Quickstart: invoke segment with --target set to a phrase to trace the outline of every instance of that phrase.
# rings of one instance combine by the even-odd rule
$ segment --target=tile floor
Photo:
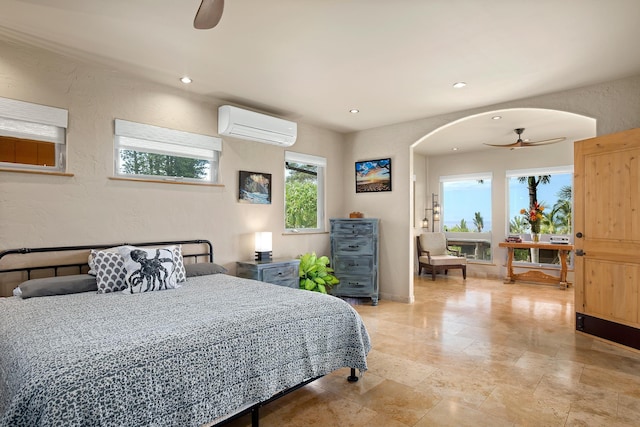
[[[575,333],[573,324],[574,312],[573,288],[564,291],[552,286],[527,284],[506,285],[499,281],[469,278],[464,283],[460,276],[439,276],[434,283],[429,277],[415,277],[416,302],[412,305],[383,301],[375,308],[367,302],[353,304],[364,320],[374,344],[368,358],[369,371],[356,383],[347,383],[348,369],[341,370],[316,381],[261,409],[260,425],[264,427],[325,426],[399,427],[452,426],[640,426],[640,352],[633,352]],[[246,416],[231,423],[234,427],[250,425],[250,417]]]

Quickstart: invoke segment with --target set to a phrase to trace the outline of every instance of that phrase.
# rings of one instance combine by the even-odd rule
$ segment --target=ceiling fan
[[[197,29],[210,29],[215,27],[219,22],[222,16],[224,5],[224,0],[202,0],[201,4],[195,16],[193,26]]]
[[[550,144],[557,143],[566,140],[566,137],[561,137],[539,141],[522,141],[522,134],[526,128],[517,128],[513,130],[518,136],[518,140],[514,143],[501,145],[497,144],[489,144],[485,143],[485,145],[496,147],[515,149],[528,147],[532,147]]]

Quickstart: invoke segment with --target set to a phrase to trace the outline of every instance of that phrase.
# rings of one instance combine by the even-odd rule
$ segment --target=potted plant
[[[300,288],[306,290],[318,292],[326,294],[330,290],[332,286],[340,282],[333,274],[333,270],[329,266],[330,259],[326,256],[317,257],[315,252],[302,255],[300,257],[299,275],[300,279]]]

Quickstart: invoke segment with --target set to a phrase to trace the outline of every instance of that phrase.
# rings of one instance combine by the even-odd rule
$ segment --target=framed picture
[[[391,167],[391,159],[389,158],[384,159],[361,161],[355,162],[356,193],[392,191]]]
[[[244,171],[239,171],[239,202],[243,203],[260,204],[271,204],[272,190],[271,192],[272,176],[273,175],[265,173]]]

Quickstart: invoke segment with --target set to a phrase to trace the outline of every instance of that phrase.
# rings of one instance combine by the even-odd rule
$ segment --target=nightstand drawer
[[[275,259],[259,261],[241,261],[237,262],[237,276],[265,282],[281,286],[284,286],[299,289],[299,259],[285,259]]]
[[[299,288],[299,267],[290,265],[291,266],[264,268],[262,275],[262,280],[266,282],[278,285],[296,288]]]

